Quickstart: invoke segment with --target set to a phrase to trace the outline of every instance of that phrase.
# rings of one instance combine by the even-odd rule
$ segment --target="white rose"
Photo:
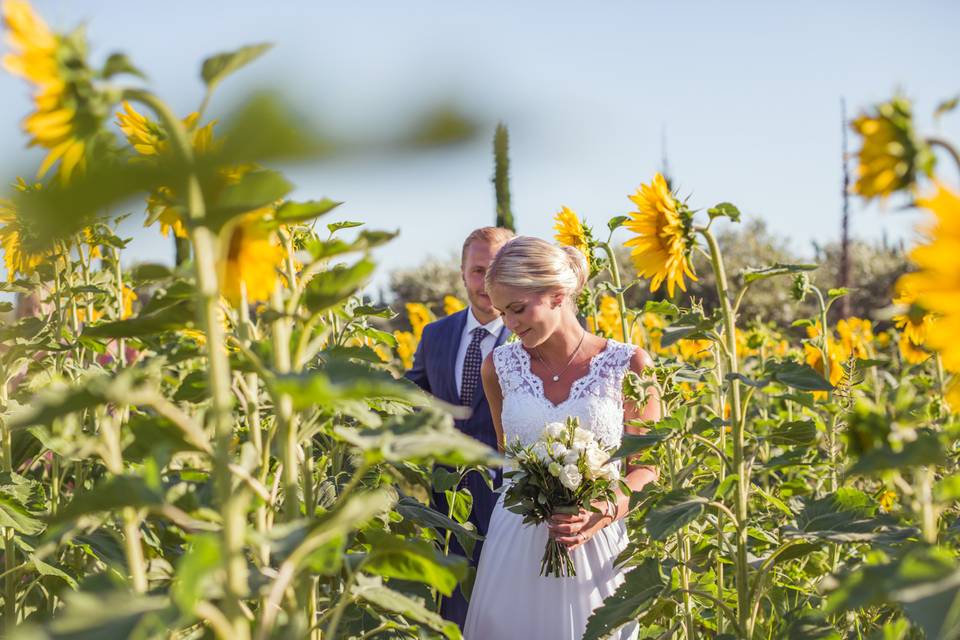
[[[592,474],[597,475],[601,473],[602,468],[608,459],[607,453],[598,447],[589,447],[586,451],[586,463]]]
[[[575,490],[580,484],[582,480],[582,476],[579,471],[576,465],[569,464],[564,466],[559,476],[559,480],[563,486],[571,490]]]
[[[548,467],[548,471],[551,475],[555,477],[559,477],[563,469],[562,465],[556,462],[551,462]]]
[[[567,451],[563,458],[563,464],[568,465],[572,464],[576,465],[579,461],[581,454],[584,450],[578,447],[573,447]]]
[[[531,454],[540,460],[544,461],[548,460],[549,456],[549,452],[545,443],[541,441],[537,441],[531,449]]]
[[[605,466],[602,471],[602,475],[607,481],[612,482],[616,482],[620,477],[620,467],[616,462],[612,462]]]
[[[550,454],[556,459],[563,459],[566,454],[568,450],[562,443],[556,442],[551,442],[549,449]]]
[[[566,425],[558,422],[553,422],[546,425],[544,431],[547,437],[554,439],[558,439],[562,438],[566,431]]]
[[[591,443],[595,442],[595,435],[590,431],[579,427],[575,427],[573,438],[573,444],[585,447],[589,446]]]

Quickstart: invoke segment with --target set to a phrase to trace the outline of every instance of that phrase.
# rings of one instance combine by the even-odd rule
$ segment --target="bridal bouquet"
[[[532,445],[524,446],[518,441],[506,445],[506,456],[511,461],[512,470],[504,472],[504,477],[509,483],[505,490],[504,505],[509,511],[522,515],[524,524],[537,524],[545,522],[555,513],[577,514],[582,509],[597,511],[592,502],[599,500],[613,500],[615,487],[620,481],[619,463],[610,460],[612,450],[604,448],[591,431],[581,428],[577,418],[568,418],[566,423],[555,422],[546,425],[540,438]],[[565,546],[551,538],[547,543],[541,563],[540,575],[561,577],[577,575],[573,560]]]

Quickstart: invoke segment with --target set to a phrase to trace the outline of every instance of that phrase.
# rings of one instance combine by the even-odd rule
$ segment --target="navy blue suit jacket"
[[[457,405],[461,403],[459,390],[456,383],[456,360],[461,338],[470,309],[466,308],[425,326],[414,359],[413,367],[406,373],[406,377],[424,390],[444,401]],[[482,382],[478,380],[471,407],[472,412],[469,418],[455,421],[456,429],[496,449],[497,441],[490,408],[482,388]],[[470,519],[481,535],[486,535],[490,517],[498,495],[491,490],[484,479],[477,472],[470,472],[459,486],[469,488],[473,498],[473,509]],[[452,599],[445,599],[441,611],[445,618],[463,624],[466,612],[466,602],[458,591]],[[446,514],[446,501],[443,494],[433,493],[437,509]],[[510,334],[504,326],[496,338],[496,346],[502,345]],[[482,546],[477,543],[470,563],[476,565]],[[494,486],[499,487],[502,480],[501,470],[497,469],[494,476]],[[454,538],[451,545],[453,550],[462,555],[466,555]]]

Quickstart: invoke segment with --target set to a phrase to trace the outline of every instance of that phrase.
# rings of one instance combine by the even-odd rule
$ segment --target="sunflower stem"
[[[823,376],[829,382],[831,375],[831,371],[829,355],[828,327],[827,322],[827,305],[819,288],[815,286],[809,287],[814,293],[817,299],[820,325],[820,347],[823,366]]]
[[[234,491],[230,466],[233,455],[233,443],[231,377],[219,307],[220,292],[216,263],[218,236],[207,226],[205,204],[192,147],[185,127],[164,102],[145,90],[127,89],[123,91],[123,99],[140,102],[152,110],[162,122],[169,137],[171,147],[187,169],[185,189],[190,240],[193,246],[198,305],[198,323],[206,336],[208,386],[212,399],[210,416],[215,436],[214,451],[214,483],[222,517],[221,538],[223,563],[225,574],[223,609],[236,640],[247,640],[250,636],[250,629],[244,613],[243,600],[247,592],[247,567],[244,555],[244,536],[246,529],[246,505],[249,493],[245,490]]]
[[[616,295],[621,322],[621,326],[623,334],[623,341],[628,344],[631,343],[631,338],[628,332],[628,325],[626,315],[626,308],[625,299],[623,294],[619,266],[612,248],[609,242],[598,243],[604,250],[608,259],[609,269],[614,286],[617,291]]]
[[[114,261],[114,273],[116,286],[117,320],[123,320],[125,307],[123,297],[123,283],[119,249],[113,249]],[[118,359],[121,369],[126,368],[125,341],[122,337],[118,339]]]
[[[938,147],[946,151],[951,157],[957,166],[959,172],[960,170],[960,154],[954,146],[948,141],[942,138],[933,136],[926,138],[927,144],[932,147]]]
[[[749,613],[749,596],[750,592],[747,547],[748,500],[750,487],[745,456],[745,445],[744,422],[741,415],[740,392],[740,381],[733,377],[728,384],[728,399],[731,412],[730,420],[732,425],[733,465],[737,478],[735,499],[736,533],[736,579],[738,624],[746,639],[750,640],[753,631]],[[707,243],[715,276],[717,292],[723,318],[727,361],[726,371],[730,374],[737,374],[739,370],[737,353],[735,315],[731,305],[728,282],[722,255],[715,237],[708,227],[700,227],[695,230],[702,235]]]
[[[721,456],[718,477],[721,486],[726,478],[729,461],[726,455],[726,426],[722,424],[719,433],[719,439],[718,448]],[[722,352],[719,343],[713,342],[713,348],[715,363],[715,383],[718,390],[722,389],[723,384]],[[724,594],[724,563],[720,553],[718,553],[715,566],[716,586],[718,596],[722,599]],[[718,393],[715,398],[715,410],[722,421],[724,410],[724,404],[722,395]],[[718,516],[717,539],[717,548],[722,550],[724,543],[723,526],[720,522]],[[721,617],[717,620],[718,628],[718,633],[722,634],[726,626],[725,618]]]
[[[828,320],[827,314],[828,306],[820,289],[815,286],[810,286],[817,300],[820,328],[820,347],[824,379],[829,382],[831,378],[831,369]],[[829,478],[829,490],[831,494],[835,493],[839,486],[838,464],[836,460],[837,450],[836,444],[837,432],[837,417],[835,413],[827,423],[827,435]],[[829,565],[832,571],[836,571],[839,565],[840,557],[839,545],[832,543],[829,556]],[[833,393],[832,388],[828,393],[828,400],[832,399]]]
[[[938,392],[940,403],[938,413],[938,417],[944,416],[946,411],[945,406],[946,401],[945,396],[944,369],[940,352],[935,352],[934,355],[935,368]]]
[[[14,530],[9,527],[2,528],[4,547],[4,603],[3,618],[5,622],[3,626],[5,635],[10,636],[17,626],[17,617],[16,606],[19,577],[17,573],[17,561],[16,548],[14,542]],[[11,433],[3,416],[6,412],[8,403],[8,393],[9,375],[4,368],[0,393],[0,456],[3,472],[10,475],[13,470],[12,447]]]

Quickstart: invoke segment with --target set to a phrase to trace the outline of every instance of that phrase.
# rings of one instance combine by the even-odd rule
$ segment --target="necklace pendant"
[[[553,375],[552,380],[555,382],[559,381],[560,377],[559,375]]]

